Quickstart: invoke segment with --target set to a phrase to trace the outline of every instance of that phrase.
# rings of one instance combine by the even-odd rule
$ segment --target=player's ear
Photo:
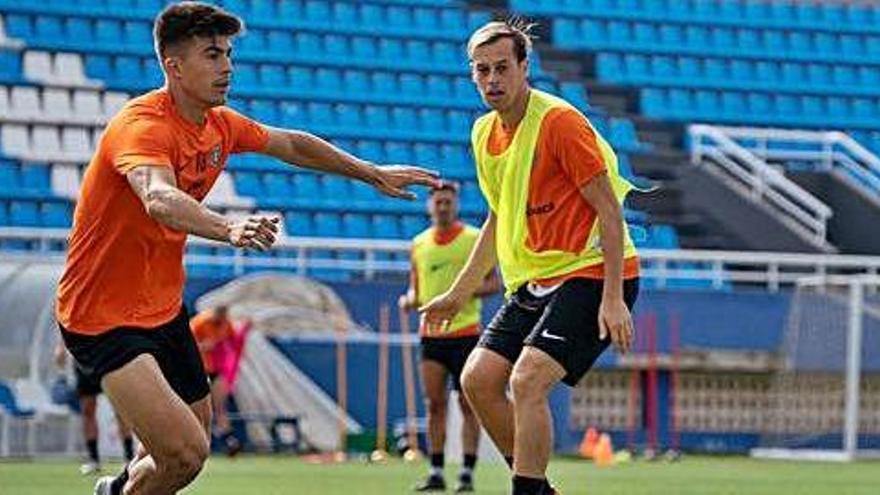
[[[180,79],[182,76],[180,62],[179,57],[174,56],[170,56],[165,58],[164,63],[166,69],[166,73],[171,77]]]

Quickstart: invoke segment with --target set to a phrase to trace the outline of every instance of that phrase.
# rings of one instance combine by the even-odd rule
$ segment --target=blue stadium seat
[[[306,32],[297,32],[295,35],[295,41],[296,53],[305,56],[314,56],[321,53],[323,49],[321,45],[321,40],[319,36],[315,34]],[[294,3],[296,2],[282,2],[282,4]]]
[[[312,67],[294,66],[289,66],[286,71],[286,75],[288,82],[291,87],[309,89],[313,89],[315,86],[314,77],[315,79],[315,71]]]
[[[381,94],[395,94],[399,91],[396,77],[391,73],[383,71],[376,71],[371,73],[371,83],[372,91]]]
[[[311,173],[299,173],[294,176],[293,180],[294,190],[297,198],[302,199],[307,199],[312,198],[317,199],[321,197],[321,189],[316,175]]]
[[[466,181],[461,183],[460,191],[460,195],[462,206],[469,208],[477,208],[482,209],[483,203],[483,196],[477,183],[472,181]]]
[[[51,43],[63,38],[63,31],[62,18],[53,16],[40,15],[36,16],[35,25],[34,23],[36,37],[42,41]]]
[[[33,35],[32,17],[27,15],[15,14],[6,14],[4,18],[7,36],[15,38],[31,38]]]
[[[385,149],[386,159],[390,162],[400,164],[412,163],[412,156],[410,146],[404,143],[390,142],[386,142]]]
[[[285,214],[285,229],[288,234],[292,236],[309,236],[314,235],[314,228],[311,214],[304,212],[290,211]]]
[[[111,59],[108,55],[87,54],[85,57],[85,70],[87,75],[92,78],[104,80],[108,80],[114,78]]]
[[[352,25],[357,23],[357,17],[358,13],[355,4],[347,2],[336,2],[332,4],[333,13],[332,14],[333,22],[339,25]]]
[[[380,58],[390,62],[397,63],[404,59],[404,48],[402,43],[399,39],[387,38],[380,38],[378,50]]]
[[[363,114],[361,105],[345,104],[337,104],[334,109],[337,116],[337,122],[343,127],[351,129],[358,129],[364,125]]]
[[[381,129],[385,129],[390,128],[390,119],[388,111],[388,107],[375,105],[367,105],[364,110],[365,122],[370,128]]]
[[[250,111],[249,112],[250,116],[259,121],[269,123],[276,123],[280,120],[278,114],[278,109],[273,101],[264,99],[254,99],[249,102]]]
[[[18,164],[4,160],[0,160],[0,191],[14,191],[20,187],[20,176]]]
[[[0,200],[0,226],[6,226],[10,224],[7,202]]]
[[[374,237],[390,239],[400,238],[401,234],[400,227],[398,223],[398,217],[394,215],[388,215],[378,214],[372,216],[372,232]]]
[[[293,189],[288,179],[288,175],[281,173],[267,173],[263,175],[264,191],[267,196],[275,198],[288,198],[293,196]]]
[[[317,23],[325,22],[330,18],[331,12],[328,2],[316,0],[307,0],[303,10],[303,16],[306,20]]]
[[[315,125],[333,125],[335,122],[335,115],[330,104],[311,102],[307,106],[308,123]]]
[[[69,39],[74,39],[81,43],[90,43],[94,38],[93,22],[90,19],[81,17],[67,17],[65,20],[65,24],[64,28],[66,35]]]
[[[269,31],[266,36],[266,44],[269,50],[276,53],[286,53],[293,50],[299,40],[295,40],[293,32],[286,30],[274,29]]]
[[[308,119],[304,106],[301,102],[293,101],[281,101],[279,107],[279,116],[281,125],[285,127],[301,127],[307,123]]]
[[[623,149],[634,149],[639,147],[638,139],[635,128],[631,120],[624,118],[611,118],[608,139],[614,146]]]
[[[36,227],[40,225],[40,216],[36,202],[28,201],[11,201],[9,207],[9,223],[14,226],[32,227]]]
[[[356,238],[369,238],[371,233],[371,226],[367,215],[358,213],[344,213],[342,217],[342,233],[345,237]]]
[[[368,202],[378,201],[380,197],[380,193],[373,187],[361,181],[353,181],[350,185],[353,200]]]
[[[369,91],[369,79],[366,72],[359,70],[345,70],[343,73],[343,81],[345,90],[354,94],[367,94]]]
[[[324,49],[323,54],[331,59],[342,60],[346,60],[350,55],[350,51],[348,45],[348,38],[342,35],[328,34],[323,37]]]
[[[427,42],[420,40],[408,40],[406,43],[406,47],[407,59],[412,62],[422,62],[426,60],[430,60],[431,56]]]
[[[416,143],[413,148],[415,161],[418,164],[424,166],[429,166],[448,165],[440,160],[438,146],[434,144],[422,143]]]
[[[450,144],[442,144],[440,150],[440,158],[444,167],[463,168],[469,168],[471,165],[471,160],[466,146]]]
[[[145,22],[131,21],[126,21],[123,28],[125,33],[126,44],[138,46],[152,44],[151,25]]]
[[[428,227],[428,222],[426,218],[422,216],[405,215],[401,217],[401,234],[404,238],[411,239],[417,235]]]
[[[442,110],[435,108],[423,108],[418,111],[417,117],[420,123],[421,129],[431,132],[442,133],[445,127],[445,116]]]
[[[34,165],[23,165],[20,170],[20,183],[22,188],[30,190],[41,191],[51,191],[49,168],[43,165],[32,164]]]
[[[268,41],[266,36],[263,31],[254,29],[249,29],[244,35],[237,39],[237,44],[236,49],[246,53],[259,53],[265,50],[269,50],[272,48]]]
[[[258,75],[261,86],[268,88],[284,88],[288,84],[285,71],[283,66],[275,64],[261,64],[258,68]]]
[[[322,199],[345,203],[351,196],[350,183],[348,179],[328,175],[322,178]]]
[[[114,60],[114,78],[123,84],[132,85],[141,84],[145,77],[140,58],[135,56],[116,56]]]
[[[418,129],[419,127],[416,115],[415,109],[410,107],[393,107],[391,114],[393,126],[395,129],[404,130],[411,130]]]
[[[352,49],[352,53],[355,59],[360,60],[373,60],[377,58],[379,53],[378,51],[376,38],[363,36],[354,36],[351,41]]]
[[[466,29],[466,25],[467,21],[463,12],[456,8],[451,9],[442,9],[440,12],[440,28],[447,32],[461,32]]]
[[[362,158],[376,162],[384,162],[384,150],[380,142],[369,140],[359,141],[357,145],[357,154]],[[372,126],[372,124],[368,118],[367,122]]]
[[[263,188],[258,174],[253,172],[237,172],[235,175],[235,189],[238,194],[246,196],[259,197],[263,195]]]
[[[424,80],[419,74],[413,73],[405,73],[400,75],[399,79],[400,91],[405,94],[410,95],[424,95]]]
[[[409,26],[413,24],[412,11],[408,6],[402,5],[389,5],[387,8],[387,22],[392,26]]]
[[[322,237],[340,237],[342,234],[342,228],[340,214],[328,212],[320,212],[315,214],[314,218],[315,230],[315,235]]]
[[[318,68],[315,72],[314,88],[322,92],[329,93],[333,93],[341,90],[343,88],[341,74],[339,70],[327,68]]]
[[[68,203],[56,202],[48,202],[43,204],[42,209],[42,219],[41,223],[43,227],[58,228],[63,228],[72,226],[72,216],[71,207]]]

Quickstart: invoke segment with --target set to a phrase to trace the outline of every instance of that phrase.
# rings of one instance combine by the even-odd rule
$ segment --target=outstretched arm
[[[177,187],[173,171],[166,166],[136,166],[125,174],[129,184],[141,200],[149,216],[158,222],[170,228],[209,239],[227,242],[234,246],[264,250],[269,248],[274,243],[279,219],[275,217],[261,216],[253,216],[243,221],[235,221],[210,210]]]
[[[411,185],[438,186],[438,173],[421,168],[402,165],[378,166],[357,157],[312,134],[303,131],[282,129],[267,127],[269,134],[268,141],[263,153],[293,165],[352,178],[366,182],[388,196],[406,199],[415,199],[415,194],[405,189]]]

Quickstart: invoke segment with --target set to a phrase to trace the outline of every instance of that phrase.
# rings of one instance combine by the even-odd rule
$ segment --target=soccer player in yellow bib
[[[420,492],[445,491],[446,485],[443,475],[448,399],[448,384],[450,377],[454,390],[461,392],[460,377],[467,358],[478,342],[480,330],[481,297],[497,292],[501,287],[494,269],[490,270],[480,286],[453,317],[444,332],[430,333],[425,325],[420,326],[421,346],[421,359],[420,368],[426,405],[431,465],[430,473],[415,489]],[[413,239],[409,290],[399,298],[399,306],[404,310],[414,309],[447,290],[466,263],[480,231],[458,219],[458,185],[452,182],[443,181],[433,189],[427,203],[432,225]],[[473,470],[476,464],[479,439],[479,424],[463,394],[459,394],[459,404],[463,418],[462,431],[463,463],[456,489],[456,493],[473,492]]]
[[[622,215],[622,201],[632,186],[618,174],[615,152],[579,111],[562,99],[530,87],[527,79],[531,46],[528,27],[519,22],[491,22],[476,30],[467,46],[474,83],[491,111],[477,120],[473,126],[472,143],[479,182],[490,210],[467,264],[449,289],[420,309],[428,326],[443,329],[466,303],[498,260],[508,298],[487,328],[465,366],[461,384],[477,416],[513,469],[513,494],[556,494],[544,476],[552,448],[552,428],[547,396],[560,381],[574,387],[611,342],[622,353],[629,349],[632,339],[631,309],[638,294],[638,258]],[[509,383],[512,400],[505,393]]]

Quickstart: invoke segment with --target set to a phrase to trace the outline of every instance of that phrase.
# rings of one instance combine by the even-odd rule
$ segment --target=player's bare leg
[[[448,373],[445,367],[436,361],[422,360],[420,364],[422,383],[426,406],[428,426],[428,434],[431,462],[431,470],[428,477],[416,487],[416,491],[445,491],[446,486],[443,475],[448,401],[447,384]]]
[[[473,492],[473,471],[476,462],[479,443],[480,431],[480,424],[464,393],[459,393],[459,406],[463,417],[462,428],[463,466],[460,474],[456,493]]]
[[[514,445],[514,423],[513,406],[507,395],[506,390],[513,365],[502,356],[488,349],[477,347],[470,355],[462,373],[462,388],[474,413],[488,433],[499,451],[510,463],[513,455]]]
[[[98,451],[98,447],[99,435],[97,417],[97,395],[80,395],[79,400],[81,415],[83,437],[88,451],[89,460],[80,467],[80,473],[84,475],[89,475],[99,472],[101,469],[100,459]]]
[[[211,399],[216,427],[225,446],[227,454],[231,457],[236,455],[241,450],[241,446],[238,440],[233,434],[231,424],[226,409],[226,401],[228,397],[228,389],[222,376],[218,376],[211,384]]]
[[[123,493],[129,495],[174,493],[187,485],[198,475],[209,453],[208,429],[211,422],[211,399],[207,397],[189,406],[176,395],[162,375],[157,362],[151,355],[143,354],[119,369],[106,375],[102,381],[102,386],[116,409],[131,425],[141,442],[143,455],[130,465]]]
[[[544,352],[534,347],[525,346],[513,369],[510,382],[512,392],[516,432],[514,444],[514,463],[515,485],[519,481],[544,484],[546,467],[549,461],[552,445],[552,419],[548,402],[548,397],[554,386],[560,382],[567,372],[559,363]]]

